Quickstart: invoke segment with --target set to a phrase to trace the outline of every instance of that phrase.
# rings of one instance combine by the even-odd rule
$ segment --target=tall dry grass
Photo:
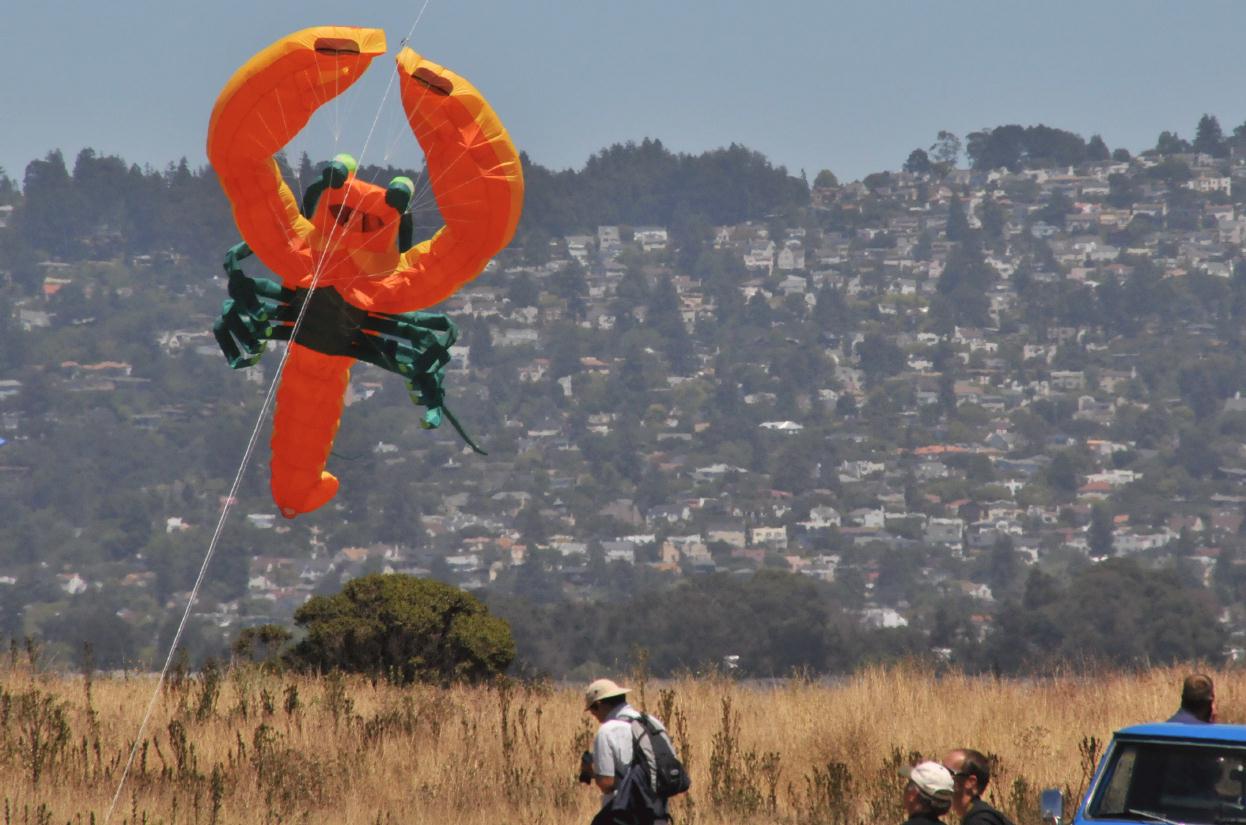
[[[579,687],[401,688],[338,676],[318,678],[268,673],[245,667],[172,679],[159,699],[114,815],[113,823],[382,823],[588,823],[598,801],[595,792],[575,782],[579,756],[595,729],[582,707]],[[680,823],[900,823],[898,767],[919,755],[936,758],[953,746],[976,746],[999,760],[990,796],[1023,824],[1035,821],[1037,788],[1059,785],[1074,796],[1084,787],[1093,758],[1117,726],[1165,718],[1174,708],[1183,671],[1171,669],[1022,681],[938,675],[917,665],[867,669],[831,684],[797,679],[764,687],[715,678],[690,678],[659,682],[633,676],[637,702],[666,720],[693,775],[693,791],[674,808]],[[0,667],[0,824],[102,823],[154,687],[154,678],[47,675],[13,663]],[[1244,720],[1246,709],[1228,672],[1216,673],[1222,719]]]

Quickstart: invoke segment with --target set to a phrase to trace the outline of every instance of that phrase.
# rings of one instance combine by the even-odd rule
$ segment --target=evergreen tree
[[[664,342],[663,350],[673,369],[679,374],[686,374],[695,364],[695,358],[688,333],[684,323],[681,308],[681,300],[672,280],[667,274],[659,279],[647,301],[646,325],[660,335]]]
[[[964,207],[958,195],[953,194],[949,201],[947,220],[945,232],[948,241],[961,242],[969,239],[972,233]]]
[[[10,205],[14,203],[18,200],[19,194],[18,189],[15,183],[7,174],[2,166],[0,166],[0,206]]]
[[[1215,116],[1205,113],[1200,119],[1197,126],[1195,140],[1192,147],[1193,151],[1210,155],[1214,157],[1224,157],[1228,155],[1227,145],[1224,139],[1220,124]]]
[[[76,198],[70,176],[61,151],[50,152],[43,160],[32,161],[27,167],[23,188],[24,197],[21,208],[14,213],[15,230],[22,235],[31,246],[62,258],[70,257],[75,247],[75,241],[81,228],[74,221],[81,211],[76,208]]]
[[[1023,567],[1019,556],[1010,537],[1001,534],[992,545],[987,574],[987,579],[993,595],[996,599],[1002,599],[1018,588]]]
[[[1114,526],[1112,513],[1109,508],[1100,502],[1092,508],[1092,515],[1087,537],[1090,550],[1094,556],[1101,558],[1113,555],[1114,551]]]
[[[558,297],[563,299],[566,303],[568,315],[575,320],[582,320],[585,316],[587,311],[588,285],[584,268],[578,261],[571,259],[550,277],[551,285]]]
[[[996,279],[996,273],[986,262],[974,238],[970,236],[968,241],[960,244],[949,254],[947,262],[937,285],[938,295],[947,296],[954,323],[968,325],[985,325],[989,320],[989,303],[986,293]]]
[[[1162,155],[1166,155],[1182,153],[1190,151],[1191,147],[1189,143],[1179,137],[1176,133],[1168,131],[1162,131],[1157,140],[1155,151]]]
[[[1108,161],[1110,154],[1108,148],[1102,137],[1098,134],[1094,134],[1087,143],[1087,156],[1089,160],[1096,162]]]

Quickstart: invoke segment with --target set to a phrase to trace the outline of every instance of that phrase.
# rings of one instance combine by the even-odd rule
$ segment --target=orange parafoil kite
[[[286,518],[317,509],[333,497],[339,482],[325,468],[341,415],[350,369],[355,359],[370,361],[410,377],[431,411],[424,419],[434,427],[441,419],[440,381],[417,383],[421,376],[444,367],[444,347],[453,342],[453,326],[442,317],[413,312],[443,300],[477,275],[512,238],[520,215],[524,185],[517,150],[490,105],[467,80],[405,48],[396,57],[402,104],[411,128],[425,154],[428,180],[445,224],[430,240],[411,247],[409,209],[415,186],[404,176],[383,187],[357,179],[354,160],[340,155],[298,203],[272,157],[302,130],[316,109],[351,86],[386,47],[382,30],[350,27],[318,27],[296,32],[263,49],[232,76],[217,100],[208,129],[207,153],[230,203],[243,240],[226,258],[231,298],[215,331],[234,367],[254,363],[259,354],[251,350],[255,338],[288,338],[290,350],[278,390],[272,440],[271,487],[275,502]],[[281,278],[281,284],[244,278],[236,261],[252,252]],[[411,347],[421,334],[431,342],[427,348]],[[249,355],[241,358],[232,338],[241,340]]]

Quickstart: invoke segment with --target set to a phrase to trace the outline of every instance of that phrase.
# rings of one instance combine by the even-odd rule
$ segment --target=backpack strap
[[[632,727],[633,741],[633,753],[632,764],[644,767],[650,790],[656,792],[657,782],[657,770],[652,741],[653,737],[658,734],[650,716],[640,711],[635,717],[628,717]]]

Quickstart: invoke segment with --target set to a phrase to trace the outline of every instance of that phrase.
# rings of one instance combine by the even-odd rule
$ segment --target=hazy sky
[[[580,167],[592,153],[612,143],[654,136],[676,151],[698,152],[736,142],[757,150],[795,173],[829,168],[845,180],[900,166],[913,147],[928,147],[942,128],[959,134],[1007,123],[1048,125],[1103,137],[1111,148],[1147,149],[1164,128],[1190,138],[1202,113],[1216,114],[1226,134],[1246,119],[1246,2],[1108,0],[843,2],[822,0],[427,0],[371,0],[351,3],[316,0],[3,0],[0,11],[6,37],[0,52],[0,165],[19,182],[29,161],[60,147],[70,164],[83,146],[159,168],[184,156],[195,166],[203,164],[206,125],[215,97],[235,68],[281,35],[316,24],[367,25],[386,29],[391,56],[414,24],[412,47],[469,78],[492,102],[518,145],[538,163],[555,168]],[[317,160],[348,150],[369,162],[419,166],[419,149],[400,121],[396,87],[386,92],[393,66],[389,56],[375,60],[368,76],[316,118],[290,148],[293,155],[306,150]]]

